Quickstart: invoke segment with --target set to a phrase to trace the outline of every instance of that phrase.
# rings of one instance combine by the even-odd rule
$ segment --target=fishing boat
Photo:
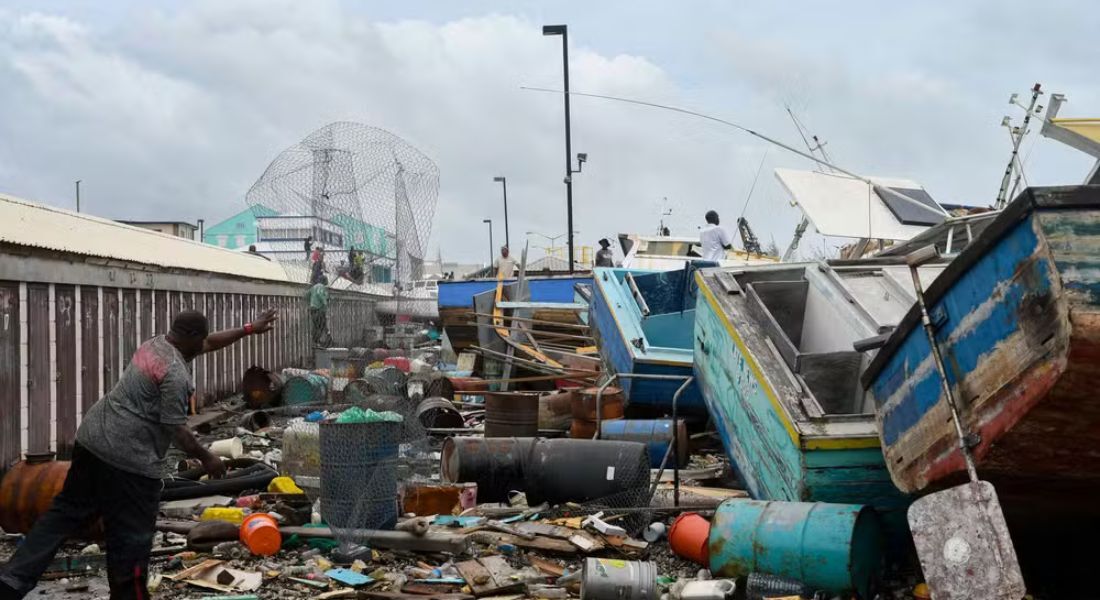
[[[589,308],[591,323],[602,360],[618,373],[691,376],[693,371],[692,334],[695,311],[695,286],[692,276],[694,268],[685,267],[671,271],[653,271],[636,269],[600,268],[595,271]],[[631,407],[646,407],[659,413],[671,411],[673,397],[682,381],[636,378],[622,378],[618,383]],[[677,402],[678,411],[689,414],[705,414],[705,407],[697,385],[693,383],[682,393]]]
[[[703,262],[701,244],[698,237],[650,236],[624,233],[618,235],[623,257],[621,264],[622,268],[662,271],[681,269],[686,262],[690,263]],[[735,266],[755,264],[770,264],[778,261],[778,257],[752,253],[739,249],[729,249],[717,264],[721,266]]]
[[[859,377],[868,360],[852,344],[880,335],[898,323],[915,300],[904,265],[879,263],[872,260],[833,266],[823,262],[794,263],[733,269],[706,269],[694,275],[698,286],[693,345],[696,377],[708,411],[733,465],[753,499],[870,504],[888,513],[895,523],[903,523],[908,498],[893,485],[880,448],[873,407],[864,396]],[[923,269],[930,279],[943,265],[929,265]]]
[[[437,282],[437,310],[443,326],[455,351],[459,352],[478,342],[478,316],[475,306],[474,296],[494,291],[498,284],[497,278],[480,278],[465,280],[441,280]],[[583,273],[574,275],[530,276],[526,277],[530,301],[535,302],[560,303],[573,303],[576,293],[574,288],[575,284],[590,284],[592,280],[591,274]],[[516,283],[517,279],[505,279],[506,284]]]
[[[1034,515],[1098,513],[1094,494],[1100,490],[1100,367],[1100,185],[1028,188],[1013,201],[928,285],[925,295],[946,369],[946,377],[959,399],[963,430],[967,433],[981,478],[994,482],[1007,512],[1021,509]],[[904,492],[923,492],[949,486],[966,478],[965,466],[954,427],[917,307],[911,307],[861,376],[870,402],[876,407],[883,453],[895,484]]]

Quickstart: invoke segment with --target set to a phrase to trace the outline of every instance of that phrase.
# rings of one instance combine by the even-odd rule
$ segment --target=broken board
[[[489,556],[458,563],[455,566],[459,573],[467,582],[476,597],[480,597],[505,594],[522,591],[525,586],[523,582],[511,578],[516,572],[502,556]]]

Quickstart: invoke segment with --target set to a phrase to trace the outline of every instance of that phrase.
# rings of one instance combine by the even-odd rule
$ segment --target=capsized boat
[[[927,287],[926,298],[947,369],[947,379],[959,398],[964,430],[970,433],[979,475],[995,484],[1007,514],[1018,508],[1042,517],[1100,511],[1093,495],[1100,490],[1100,330],[1100,185],[1029,188],[1008,205],[964,251]],[[965,477],[965,467],[950,414],[917,308],[910,309],[862,375],[869,399],[876,406],[883,452],[894,483],[905,492],[922,492],[952,485]]]
[[[692,334],[695,311],[695,284],[691,276],[695,267],[681,265],[680,270],[654,271],[636,269],[598,268],[594,274],[589,314],[601,357],[617,373],[691,376],[693,369]],[[667,412],[672,409],[672,398],[683,381],[636,378],[622,378],[617,382],[631,406],[641,406]],[[697,385],[692,383],[681,395],[677,403],[677,412],[705,414],[705,408]]]
[[[699,291],[695,316],[693,350],[697,380],[708,411],[731,460],[753,499],[870,504],[889,513],[895,524],[903,523],[908,498],[893,485],[880,449],[873,406],[864,396],[859,379],[868,359],[852,347],[855,342],[878,336],[898,323],[915,300],[906,282],[909,275],[902,264],[877,264],[874,260],[836,266],[815,262],[699,271],[695,276]],[[921,269],[929,281],[943,265],[930,265]]]

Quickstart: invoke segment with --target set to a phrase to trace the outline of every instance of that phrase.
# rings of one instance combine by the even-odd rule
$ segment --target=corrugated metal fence
[[[198,401],[208,402],[237,393],[242,372],[253,363],[269,369],[309,365],[313,359],[304,286],[202,273],[168,272],[149,267],[73,261],[65,256],[0,252],[0,472],[26,453],[54,451],[64,456],[70,450],[83,413],[116,382],[138,346],[151,336],[165,333],[172,317],[184,308],[204,311],[213,330],[239,326],[270,306],[277,309],[280,320],[271,334],[249,337],[222,351],[197,357],[193,365]],[[333,293],[333,306],[338,312],[330,317],[330,327],[350,344],[365,327],[374,324],[373,300],[363,295]]]

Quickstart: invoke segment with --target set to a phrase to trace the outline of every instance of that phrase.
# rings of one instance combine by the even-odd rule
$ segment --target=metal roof
[[[0,193],[0,242],[10,244],[170,268],[218,273],[241,277],[285,282],[290,281],[279,263],[255,256],[157,232],[90,215],[38,204]]]

